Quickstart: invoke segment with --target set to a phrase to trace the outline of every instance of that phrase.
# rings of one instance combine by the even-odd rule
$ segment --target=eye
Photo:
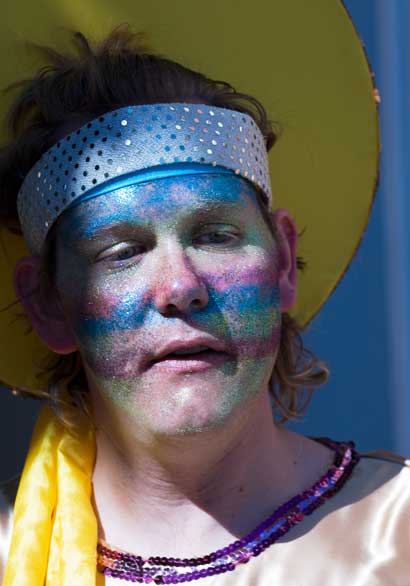
[[[106,261],[110,262],[119,263],[132,259],[137,256],[141,254],[145,250],[143,246],[139,244],[130,244],[122,243],[118,245],[111,247],[103,252],[97,259],[99,261]]]
[[[130,246],[126,248],[125,248],[112,256],[113,260],[124,261],[122,260],[127,260],[133,257],[138,254],[137,250],[138,246]]]
[[[195,239],[197,243],[205,245],[228,245],[236,243],[238,240],[239,236],[231,231],[219,229],[213,229],[199,235]]]

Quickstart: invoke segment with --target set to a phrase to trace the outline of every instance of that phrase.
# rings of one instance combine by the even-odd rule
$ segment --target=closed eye
[[[121,243],[106,250],[97,257],[97,261],[103,261],[117,262],[126,261],[138,256],[143,253],[146,249],[143,245],[135,243],[131,244],[127,243]]]
[[[205,245],[219,245],[223,246],[226,245],[230,245],[238,243],[239,239],[239,235],[231,230],[224,229],[220,229],[216,228],[205,231],[198,235],[194,239],[196,244]]]
[[[110,246],[97,255],[96,262],[104,261],[114,265],[129,264],[127,260],[132,262],[136,260],[154,246],[154,242],[150,243],[151,244],[132,241],[122,241]],[[193,246],[202,246],[222,249],[236,246],[241,240],[240,234],[234,232],[235,228],[231,227],[220,228],[212,226],[206,226],[206,230],[203,230],[192,238]]]

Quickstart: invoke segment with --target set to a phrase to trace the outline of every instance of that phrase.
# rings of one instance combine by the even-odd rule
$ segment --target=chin
[[[167,406],[162,406],[160,410],[151,418],[151,428],[156,430],[161,435],[177,436],[198,434],[216,430],[226,424],[229,415],[220,405],[220,409],[215,409],[215,404],[202,404],[197,399],[182,406],[173,405]]]

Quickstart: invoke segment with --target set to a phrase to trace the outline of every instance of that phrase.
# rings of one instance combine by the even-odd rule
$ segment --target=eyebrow
[[[139,233],[148,233],[148,227],[141,225],[137,225],[128,221],[120,220],[106,225],[102,225],[102,226],[90,231],[83,236],[77,239],[77,244],[80,244],[92,241],[96,239],[102,239],[116,236],[121,237],[126,233],[135,232],[138,230]]]
[[[104,225],[90,231],[90,235],[86,235],[78,239],[78,243],[100,238],[116,236],[121,236],[125,233],[136,232],[148,234],[152,225],[151,221],[145,222],[137,220],[135,223],[128,220],[120,220]],[[237,202],[206,202],[208,203],[194,209],[190,208],[189,216],[193,221],[210,220],[218,214],[228,215],[231,217],[236,212],[240,212]]]
[[[194,209],[190,215],[196,219],[206,218],[210,216],[214,215],[218,213],[231,215],[233,213],[241,213],[244,211],[239,207],[237,202],[208,202],[202,206]]]

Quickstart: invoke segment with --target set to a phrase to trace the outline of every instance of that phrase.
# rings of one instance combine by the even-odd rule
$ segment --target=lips
[[[208,348],[207,349],[180,354],[173,352],[169,353],[164,356],[153,361],[154,362],[161,362],[167,360],[174,360],[185,361],[203,359],[208,356],[216,353],[216,351]]]
[[[164,373],[166,372],[176,374],[192,373],[206,371],[221,366],[229,360],[229,355],[225,352],[220,352],[212,350],[208,350],[206,351],[200,352],[187,356],[175,355],[171,353],[155,361],[151,365],[151,370]]]
[[[222,361],[226,361],[228,357],[224,344],[212,338],[195,337],[187,340],[177,339],[170,341],[160,348],[150,358],[148,362],[148,368],[155,366],[163,366],[175,370],[187,368],[201,369],[218,364]]]

